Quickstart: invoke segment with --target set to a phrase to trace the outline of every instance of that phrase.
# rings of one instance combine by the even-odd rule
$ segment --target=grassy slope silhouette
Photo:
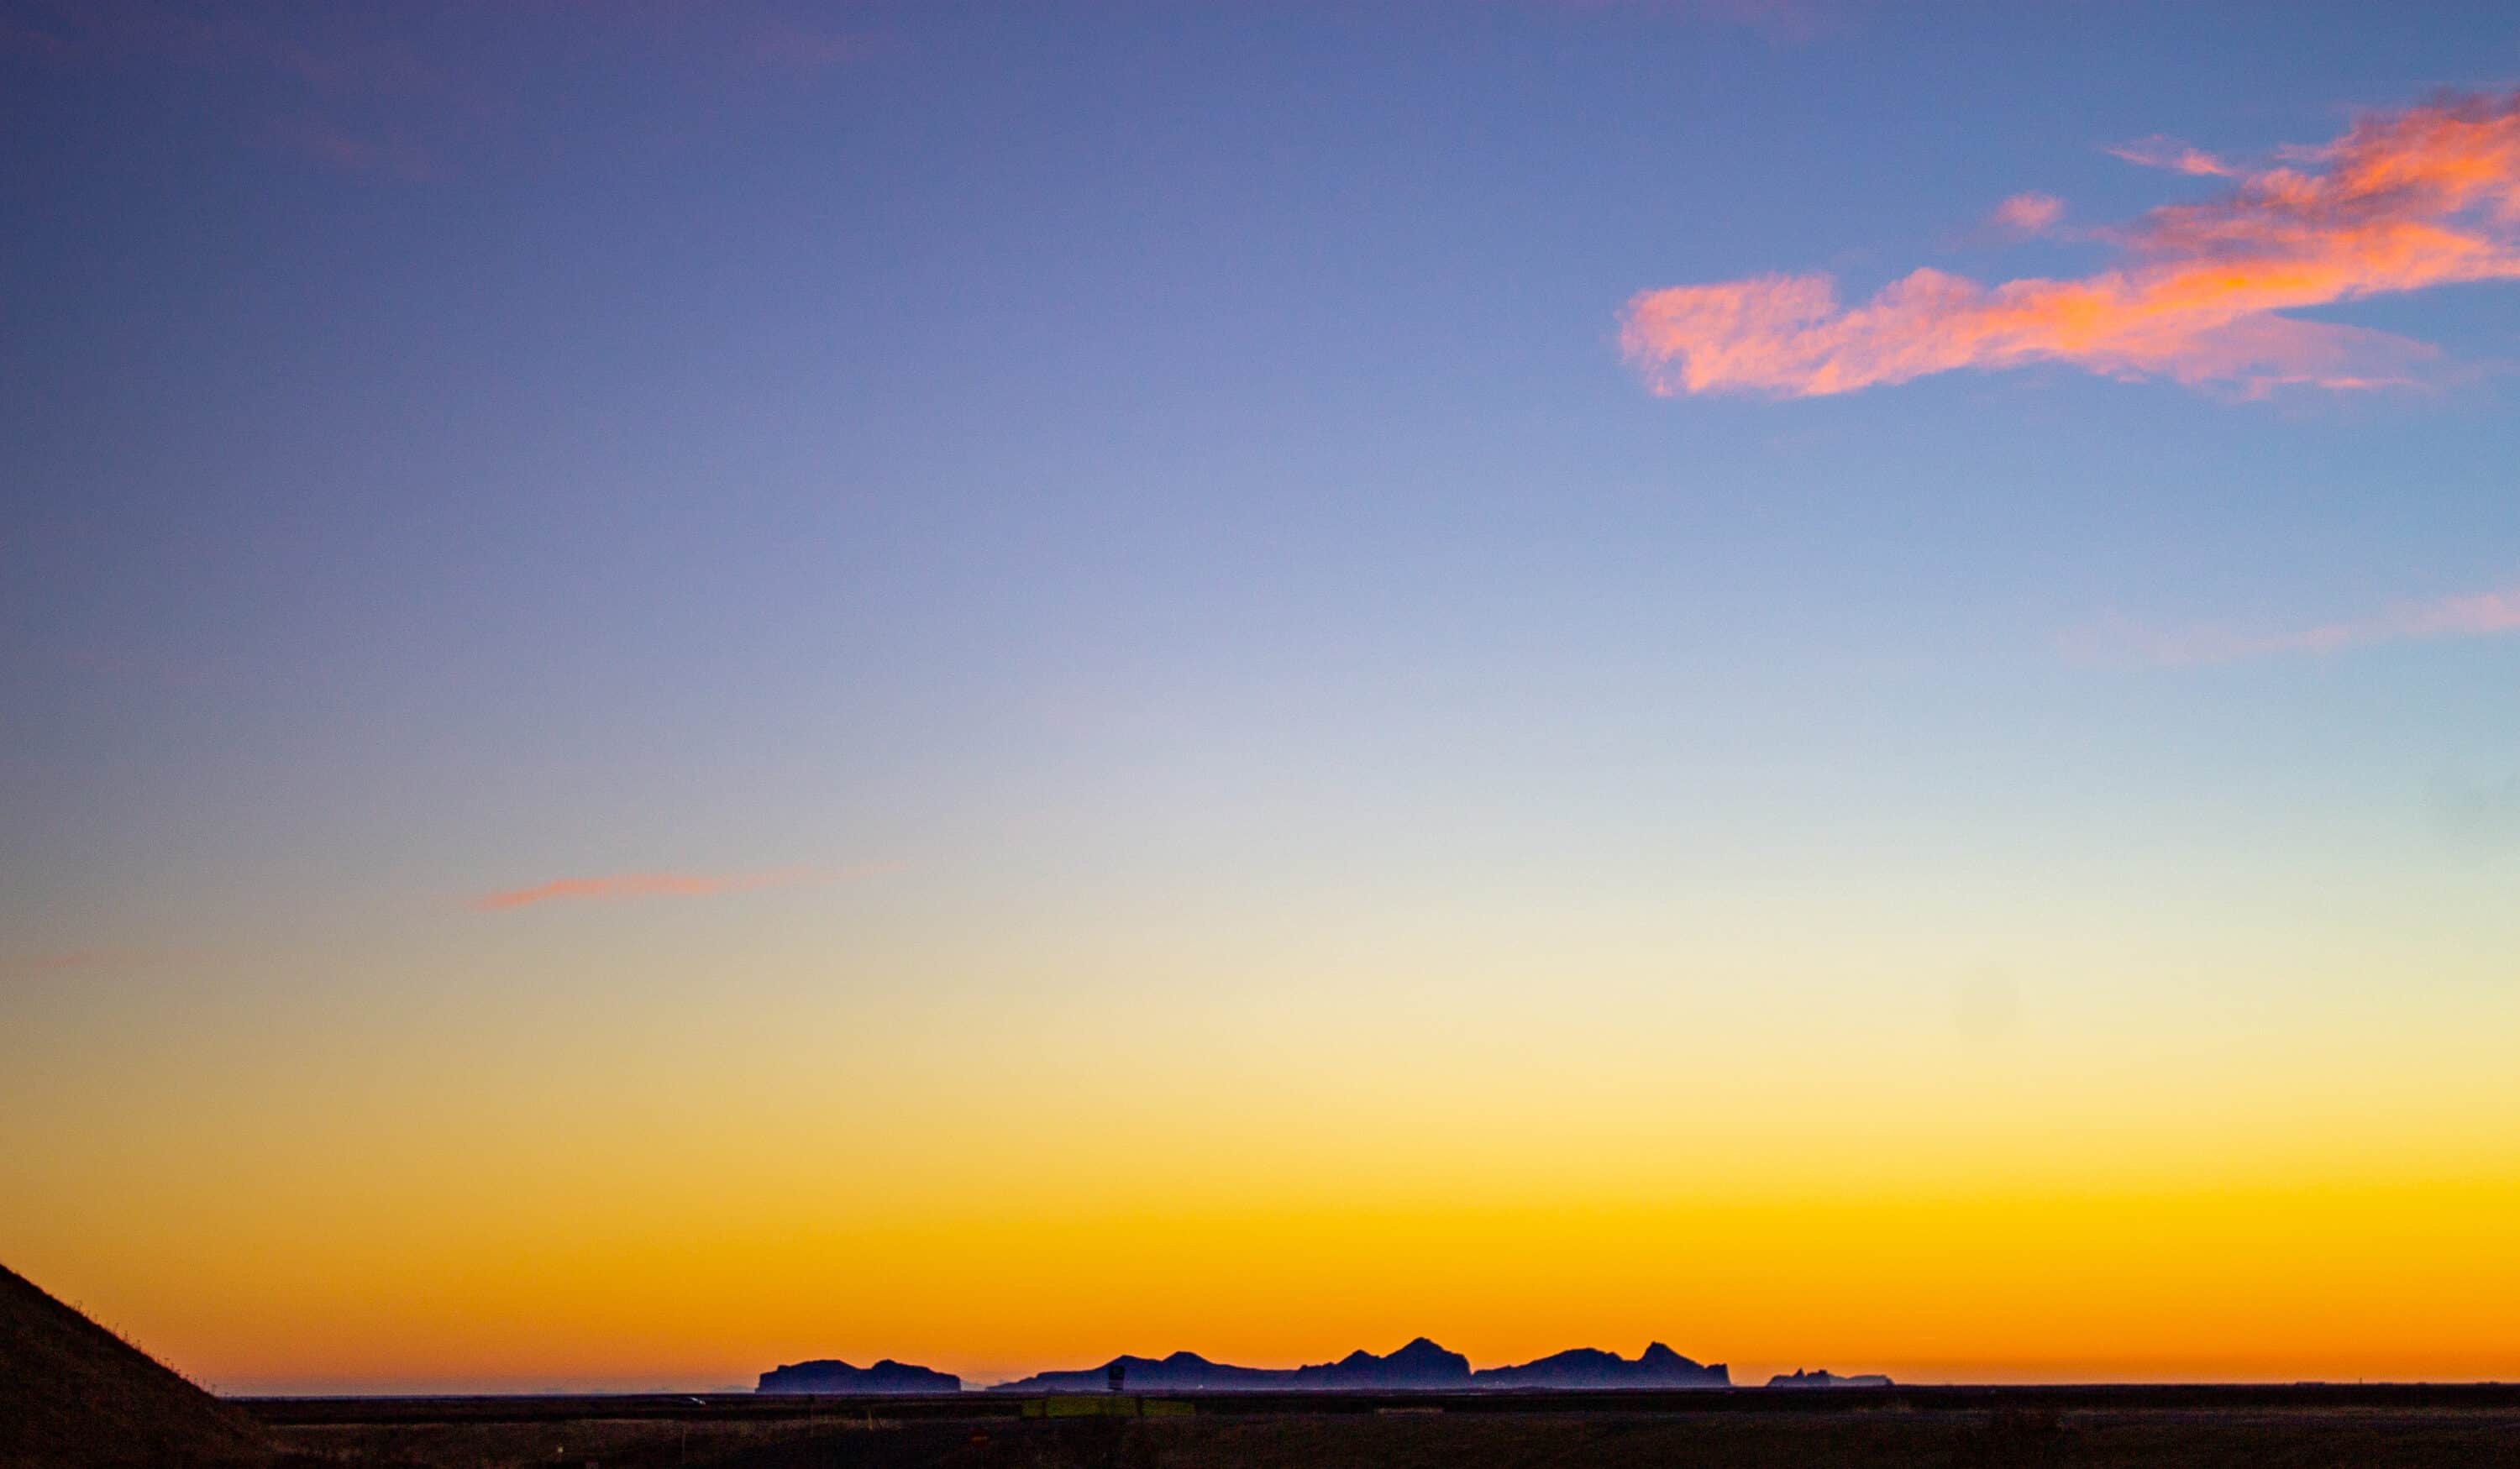
[[[219,1466],[268,1462],[273,1448],[261,1427],[244,1411],[221,1402],[5,1267],[0,1267],[0,1466],[120,1466],[124,1465]]]

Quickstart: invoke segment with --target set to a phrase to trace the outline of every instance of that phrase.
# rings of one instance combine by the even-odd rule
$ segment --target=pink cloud
[[[27,976],[68,973],[75,971],[119,969],[149,963],[157,957],[149,950],[117,946],[110,946],[5,957],[0,957],[0,975],[12,974]]]
[[[2187,384],[2233,383],[2254,394],[2287,382],[2343,388],[2411,383],[2435,348],[2372,330],[2297,320],[2282,311],[2460,283],[2520,278],[2520,96],[2462,99],[2362,117],[2341,138],[2296,155],[2318,168],[2280,166],[2246,174],[2219,200],[2157,208],[2111,237],[2127,257],[2118,267],[2076,280],[2023,279],[1990,287],[1934,269],[1918,269],[1855,307],[1841,305],[1829,275],[1778,275],[1640,292],[1623,312],[1622,352],[1657,394],[1746,392],[1781,396],[1830,395],[1961,369],[2000,370],[2054,362],[2123,378],[2161,377]]]
[[[2155,135],[2136,142],[2106,149],[2109,154],[2126,161],[2143,166],[2165,169],[2193,176],[2238,177],[2239,171],[2218,157],[2173,139]]]
[[[802,866],[748,873],[707,874],[656,872],[561,878],[526,887],[492,892],[472,901],[469,907],[480,912],[503,912],[548,902],[568,901],[605,901],[648,897],[697,897],[787,886],[840,881],[892,869],[895,865],[879,864],[838,868]]]
[[[28,956],[19,961],[18,967],[30,972],[54,972],[94,966],[114,961],[119,956],[118,951],[101,950],[82,950]]]
[[[2058,222],[2064,211],[2063,201],[2052,196],[2033,192],[2014,195],[2002,202],[1989,216],[1989,223],[2000,230],[2020,235],[2037,235],[2048,230]]]
[[[2081,660],[2131,661],[2162,667],[2205,666],[2278,655],[2323,655],[2387,644],[2520,634],[2520,586],[2509,589],[2404,604],[2368,618],[2268,633],[2251,633],[2221,626],[2198,627],[2162,635],[2121,622],[2064,640],[2065,651]]]

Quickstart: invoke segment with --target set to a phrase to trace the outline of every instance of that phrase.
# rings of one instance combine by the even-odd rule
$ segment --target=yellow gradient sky
[[[1893,931],[1757,945],[1657,929],[1652,914],[1593,910],[1545,921],[1461,911],[1431,931],[1290,933],[1263,957],[1232,935],[1130,957],[1073,931],[964,937],[862,960],[919,983],[860,986],[796,954],[666,952],[569,958],[622,913],[551,911],[501,954],[337,978],[320,948],[118,961],[186,971],[151,1007],[97,1006],[92,973],[35,980],[0,1089],[14,1264],[221,1386],[241,1390],[739,1384],[779,1359],[893,1357],[986,1380],[1135,1351],[1286,1364],[1430,1334],[1485,1365],[1579,1345],[1669,1344],[1750,1378],[1814,1363],[1926,1379],[2507,1376],[2520,1261],[2505,1245],[2520,1194],[2508,1126],[2507,988],[2461,989],[2431,1004],[2344,983],[2370,956],[2271,944],[2256,984],[2105,983],[2169,957],[2093,937],[2088,974],[1981,965],[1945,975]],[[944,880],[913,871],[832,889],[744,895],[673,914],[700,949],[766,929],[849,927]],[[1405,940],[1422,979],[1379,984]]]

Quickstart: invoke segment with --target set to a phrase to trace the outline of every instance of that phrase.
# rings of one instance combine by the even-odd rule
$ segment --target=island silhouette
[[[865,1369],[837,1359],[821,1359],[783,1365],[760,1375],[755,1394],[849,1394],[881,1395],[923,1393],[954,1393],[962,1390],[961,1379],[956,1375],[885,1358]]]
[[[1359,1349],[1334,1361],[1281,1369],[1221,1363],[1185,1350],[1159,1358],[1125,1355],[1089,1368],[1050,1371],[991,1386],[993,1392],[1047,1394],[1140,1392],[1546,1390],[1718,1388],[1732,1386],[1727,1363],[1701,1364],[1659,1342],[1650,1343],[1634,1360],[1597,1348],[1574,1348],[1519,1364],[1472,1370],[1466,1358],[1421,1335],[1384,1357]],[[963,1385],[956,1375],[886,1358],[864,1369],[833,1358],[784,1365],[761,1374],[756,1394],[907,1394],[959,1392]],[[1769,1388],[1891,1387],[1893,1379],[1881,1374],[1842,1375],[1817,1368],[1774,1375]]]
[[[1101,1393],[1116,1390],[1154,1392],[1304,1391],[1381,1391],[1564,1388],[1568,1389],[1730,1387],[1727,1364],[1701,1364],[1657,1341],[1633,1360],[1600,1349],[1577,1348],[1519,1364],[1473,1370],[1465,1357],[1421,1336],[1383,1357],[1360,1349],[1334,1361],[1288,1368],[1264,1368],[1218,1362],[1185,1350],[1159,1358],[1126,1355],[1088,1368],[1046,1372],[995,1385],[990,1391],[1042,1394]],[[863,1370],[835,1360],[783,1366],[762,1376],[758,1393],[903,1393],[955,1391],[960,1381],[948,1374],[889,1361]]]

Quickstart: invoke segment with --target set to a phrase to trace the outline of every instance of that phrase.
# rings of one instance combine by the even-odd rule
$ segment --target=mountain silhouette
[[[1471,1371],[1465,1358],[1422,1336],[1382,1358],[1361,1350],[1335,1361],[1287,1369],[1257,1368],[1215,1362],[1184,1350],[1159,1358],[1125,1355],[1094,1368],[1047,1372],[996,1386],[995,1392],[1081,1393],[1108,1391],[1112,1367],[1120,1369],[1122,1390],[1147,1392],[1464,1390],[1482,1388],[1729,1387],[1729,1370],[1722,1364],[1703,1366],[1655,1342],[1634,1362],[1598,1349],[1576,1349],[1524,1364]]]
[[[1637,1360],[1629,1361],[1612,1353],[1591,1348],[1573,1349],[1519,1365],[1483,1369],[1472,1374],[1473,1387],[1592,1389],[1616,1388],[1730,1387],[1729,1368],[1724,1364],[1702,1365],[1659,1342],[1648,1345]]]
[[[1048,1372],[998,1386],[998,1390],[1046,1393],[1100,1392],[1108,1389],[1110,1367],[1121,1367],[1123,1389],[1134,1391],[1366,1390],[1466,1388],[1471,1381],[1467,1358],[1421,1336],[1384,1358],[1360,1350],[1334,1362],[1284,1369],[1254,1368],[1214,1362],[1190,1352],[1178,1352],[1159,1359],[1125,1355],[1102,1366],[1083,1370]]]
[[[1334,1363],[1296,1368],[1292,1385],[1299,1388],[1357,1389],[1408,1389],[1468,1387],[1471,1372],[1465,1356],[1448,1351],[1421,1335],[1387,1357],[1378,1358],[1360,1349]]]
[[[1151,1391],[1215,1391],[1283,1389],[1292,1386],[1293,1371],[1246,1367],[1214,1362],[1188,1351],[1178,1351],[1160,1359],[1124,1355],[1102,1366],[1082,1370],[1046,1372],[1015,1382],[997,1385],[1000,1390],[1059,1393],[1105,1391],[1111,1367],[1122,1368],[1124,1389]]]
[[[886,1358],[863,1369],[834,1358],[783,1365],[760,1375],[756,1394],[875,1394],[954,1393],[962,1390],[959,1376]]]

